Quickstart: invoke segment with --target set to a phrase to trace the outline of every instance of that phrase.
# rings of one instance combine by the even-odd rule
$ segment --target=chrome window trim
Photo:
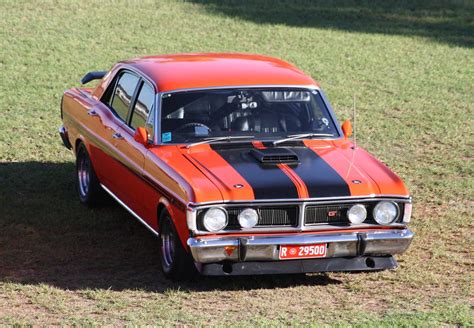
[[[379,224],[371,224],[367,223],[355,224],[349,224],[344,226],[336,225],[331,225],[326,223],[314,224],[304,224],[304,218],[306,207],[316,205],[326,205],[351,202],[355,203],[368,202],[387,201],[411,203],[411,197],[393,197],[389,196],[383,197],[350,197],[333,199],[327,198],[316,201],[308,200],[276,201],[267,200],[260,202],[251,201],[247,202],[221,203],[217,205],[208,204],[194,207],[188,207],[187,212],[187,216],[188,228],[194,233],[199,235],[220,234],[245,233],[285,232],[300,232],[320,230],[339,230],[356,228],[386,227]],[[197,211],[209,208],[216,206],[221,208],[234,207],[254,207],[257,206],[287,206],[289,205],[298,206],[298,225],[295,227],[282,226],[273,228],[266,226],[235,230],[226,230],[218,232],[208,232],[197,229]],[[404,222],[387,225],[391,227],[406,227],[406,225]],[[194,223],[189,221],[194,219]]]
[[[127,70],[132,72],[136,74],[151,84],[152,88],[157,92],[159,91],[154,80],[148,77],[148,75],[147,75],[141,71],[135,68],[134,66],[125,64],[121,64],[116,74],[123,70]]]
[[[312,90],[316,90],[320,91],[319,87],[315,85],[302,85],[280,84],[256,84],[252,85],[238,85],[216,86],[203,87],[193,88],[187,88],[175,89],[167,91],[161,91],[162,94],[193,91],[217,90],[227,89],[242,88],[299,88]]]
[[[161,135],[160,130],[161,132],[161,121],[159,120],[161,112],[161,98],[162,94],[158,92],[155,97],[155,108],[154,115],[155,113],[154,122],[154,145],[158,145],[161,144]]]

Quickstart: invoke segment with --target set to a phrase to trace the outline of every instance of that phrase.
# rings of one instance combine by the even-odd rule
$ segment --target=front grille
[[[332,205],[310,206],[306,207],[305,216],[305,223],[306,225],[326,223],[331,224],[345,224],[349,223],[346,214],[347,210],[350,208],[351,204],[339,204],[337,205]]]
[[[350,225],[350,222],[347,217],[347,212],[350,207],[354,205],[354,203],[348,203],[344,204],[308,205],[305,210],[305,217],[304,221],[306,225],[329,224],[334,225]],[[358,203],[365,206],[367,210],[367,218],[363,223],[376,224],[372,213],[374,208],[378,201],[372,201],[374,202]],[[404,207],[398,202],[400,211],[395,222],[399,222],[403,216]]]
[[[350,207],[354,205],[354,203],[349,204],[341,204],[319,205],[311,205],[306,207],[305,214],[305,225],[327,224],[338,225],[345,225],[350,223],[347,217],[347,212]],[[372,216],[372,212],[373,208],[377,202],[367,203],[359,203],[366,207],[367,211],[367,219],[363,222],[371,224],[375,222]],[[399,213],[398,220],[403,213]]]
[[[293,227],[298,225],[298,206],[293,206],[289,207],[268,207],[256,208],[259,213],[259,220],[256,227],[283,227],[288,226]],[[228,225],[228,229],[240,229],[240,225],[238,221],[238,215],[242,209],[240,208],[227,208],[229,222]]]
[[[238,207],[230,206],[225,208],[228,215],[228,224],[224,231],[240,231],[241,227],[238,221],[238,214],[245,208],[249,207],[258,211],[259,215],[259,221],[255,228],[295,228],[299,226],[299,222],[300,210],[304,210],[304,225],[308,226],[327,225],[335,225],[346,226],[350,225],[347,215],[348,209],[355,204],[361,204],[365,206],[367,210],[367,218],[363,223],[370,224],[377,224],[373,218],[373,209],[380,200],[366,200],[368,201],[353,203],[309,204],[304,207],[298,204],[277,206],[266,205],[242,206]],[[197,228],[201,231],[206,231],[203,225],[203,218],[207,209],[198,210],[197,217]],[[404,214],[404,202],[397,202],[399,206],[400,211],[395,222],[401,222]]]
[[[297,226],[298,222],[298,207],[289,207],[287,208],[263,208],[259,210],[260,214],[260,218],[257,226]]]
[[[252,207],[257,210],[259,214],[259,221],[255,227],[294,227],[298,226],[299,206],[283,206],[281,207]],[[226,208],[228,216],[228,224],[225,230],[240,230],[241,227],[238,221],[238,215],[245,207],[240,208]],[[199,230],[205,230],[202,220],[206,210],[203,210],[198,213],[198,218],[197,222]]]

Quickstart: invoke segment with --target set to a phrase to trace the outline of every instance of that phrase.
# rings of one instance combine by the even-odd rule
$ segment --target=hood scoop
[[[273,165],[282,164],[295,165],[300,163],[299,159],[296,153],[295,153],[289,149],[285,148],[266,148],[264,149],[252,149],[250,152],[251,155],[261,163],[265,165]]]

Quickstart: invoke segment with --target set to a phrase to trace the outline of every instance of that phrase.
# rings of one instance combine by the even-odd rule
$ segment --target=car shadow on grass
[[[474,47],[474,26],[472,18],[474,14],[474,4],[468,1],[458,0],[436,1],[387,1],[383,0],[369,1],[320,1],[306,0],[290,1],[249,0],[237,1],[205,0],[187,0],[199,5],[212,14],[225,16],[262,24],[274,25],[279,24],[298,27],[308,27],[340,30],[352,32],[413,36],[420,36],[439,42],[457,46]],[[330,40],[321,40],[321,42],[330,42]]]
[[[318,285],[339,284],[339,281],[322,274],[308,275],[286,275],[227,277],[199,277],[192,281],[177,283],[166,280],[159,270],[157,239],[123,209],[111,201],[101,208],[89,209],[79,204],[75,191],[74,170],[73,163],[18,162],[20,163],[0,163],[0,202],[1,206],[0,225],[0,281],[27,284],[45,284],[68,290],[99,289],[124,290],[135,289],[158,292],[174,290],[187,291],[243,290],[269,288],[282,288],[301,285]]]

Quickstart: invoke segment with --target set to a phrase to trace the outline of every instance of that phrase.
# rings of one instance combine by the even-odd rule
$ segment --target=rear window
[[[126,122],[129,108],[136,88],[138,83],[139,79],[136,75],[126,72],[121,75],[115,88],[112,100],[111,105],[117,116]]]

